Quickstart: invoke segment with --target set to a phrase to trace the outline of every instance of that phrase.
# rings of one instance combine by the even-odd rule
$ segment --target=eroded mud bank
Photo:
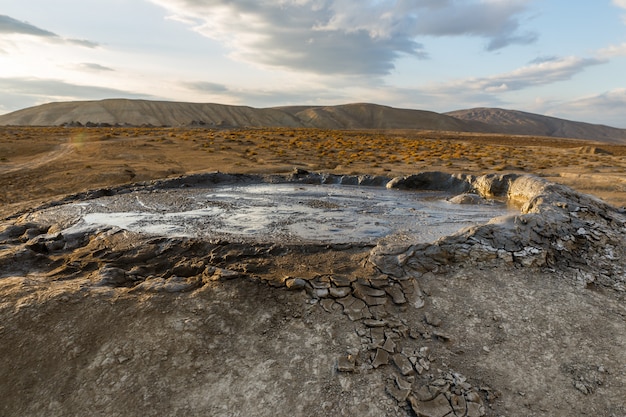
[[[520,276],[544,276],[567,291],[599,291],[606,305],[617,312],[625,290],[624,252],[626,229],[625,214],[596,199],[531,176],[501,175],[478,176],[423,173],[401,178],[338,176],[298,171],[289,176],[251,176],[214,173],[83,193],[7,219],[0,230],[0,281],[5,295],[1,310],[15,343],[24,345],[34,333],[23,329],[41,308],[58,325],[104,331],[87,317],[61,315],[65,303],[94,307],[112,333],[121,332],[126,336],[100,337],[96,348],[77,333],[51,332],[67,371],[48,363],[41,378],[64,380],[71,390],[83,386],[70,401],[61,388],[49,390],[39,383],[21,400],[17,389],[29,379],[12,372],[13,383],[5,385],[5,412],[57,415],[84,409],[102,382],[108,384],[107,394],[97,397],[110,416],[134,406],[155,413],[201,415],[209,410],[215,414],[294,415],[355,415],[519,415],[519,406],[532,416],[533,404],[542,404],[541,367],[549,368],[560,345],[548,349],[539,366],[525,362],[527,353],[510,349],[494,371],[477,365],[478,356],[499,348],[491,342],[480,346],[483,338],[525,337],[524,348],[541,352],[542,341],[515,319],[532,316],[525,308],[546,302],[540,291],[547,284],[529,279],[518,285],[535,285],[536,297],[529,299],[506,293],[492,295],[504,327],[475,329],[452,318],[455,311],[476,312],[475,322],[482,323],[496,314],[470,302],[462,293],[486,294],[494,283],[506,276],[515,284]],[[429,242],[417,242],[405,234],[389,234],[370,241],[258,240],[222,235],[206,238],[143,234],[113,226],[74,227],[75,217],[51,217],[66,205],[141,192],[187,189],[226,184],[336,184],[445,192],[451,204],[483,204],[491,200],[517,207],[516,211]],[[580,411],[619,409],[619,392],[626,382],[626,369],[617,368],[623,361],[626,331],[618,316],[604,317],[618,340],[601,346],[606,355],[594,371],[571,350],[560,352],[566,362],[556,365],[568,385],[549,395],[552,415],[561,415],[559,408],[576,401],[576,396],[606,391],[575,406]],[[132,315],[147,308],[157,310],[174,301],[185,312],[210,310],[212,320],[235,323],[227,332],[233,337],[211,348],[222,358],[219,363],[200,356],[200,328],[219,339],[225,328],[205,328],[209,323],[181,316],[182,353],[175,343],[164,342],[165,350],[179,352],[177,364],[156,364],[158,354],[143,355],[154,317],[116,323],[101,304],[122,305]],[[550,330],[566,323],[585,323],[585,313],[567,310],[568,314],[537,315]],[[193,377],[198,395],[179,401],[162,397],[189,391],[190,387],[178,370]],[[224,383],[206,375],[217,372],[256,401],[241,401]],[[600,302],[586,293],[576,293],[567,305],[588,305],[590,312]],[[32,399],[46,390],[57,408],[47,409]],[[41,360],[23,352],[19,363],[41,367]],[[144,390],[152,383],[159,397],[121,394]],[[561,337],[588,339],[589,335],[574,328]],[[159,329],[165,338],[174,337],[176,323]],[[458,288],[454,296],[442,293],[447,279]],[[86,367],[75,387],[68,372],[78,372],[82,363]],[[255,363],[247,348],[257,351],[263,363]],[[260,328],[271,329],[272,337],[250,330]],[[523,372],[534,375],[532,381],[518,381]],[[248,303],[250,308],[240,314],[237,303]],[[531,392],[528,402],[513,391]],[[298,360],[308,372],[298,376]],[[276,360],[271,352],[294,361]],[[301,331],[312,333],[307,337],[295,337]],[[285,394],[285,388],[295,386],[297,391]],[[507,325],[517,330],[506,337]],[[237,335],[238,343],[225,347]],[[466,288],[468,276],[476,281]],[[611,367],[611,374],[597,370]],[[241,378],[251,368],[250,378]]]

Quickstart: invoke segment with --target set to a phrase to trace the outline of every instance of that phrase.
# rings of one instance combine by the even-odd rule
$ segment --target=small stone
[[[395,375],[395,378],[396,384],[398,388],[403,390],[405,389],[409,389],[409,391],[412,387],[412,383],[409,381],[402,378],[397,375]],[[413,377],[408,377],[411,378]]]
[[[465,394],[465,397],[468,402],[478,403],[482,403],[482,401],[479,394],[478,393],[474,391],[470,391]]]
[[[363,322],[364,325],[368,327],[385,327],[387,323],[385,320],[365,319]]]
[[[583,383],[579,381],[576,381],[574,385],[576,389],[585,395],[587,395],[590,393],[588,387]]]
[[[340,287],[350,287],[352,282],[348,277],[342,276],[331,276],[331,281],[335,286]]]
[[[390,353],[394,353],[396,347],[396,343],[390,338],[386,338],[385,342],[381,348]]]
[[[386,365],[389,363],[389,356],[388,352],[380,348],[376,350],[376,354],[372,363],[373,368],[377,368],[381,366]]]
[[[451,415],[454,415],[447,398],[442,393],[430,401],[418,401],[415,397],[411,396],[409,398],[412,410],[420,417],[439,417]]]
[[[441,319],[429,312],[425,312],[424,314],[425,320],[426,323],[434,327],[440,327],[442,323]]]
[[[377,348],[382,348],[383,345],[385,341],[384,329],[382,328],[370,328],[370,333],[372,341],[373,346]]]
[[[328,290],[331,297],[338,298],[343,298],[351,294],[352,290],[349,286],[345,286],[343,287],[330,287]]]
[[[326,311],[330,313],[332,313],[334,310],[335,305],[338,306],[338,304],[334,301],[331,299],[324,299],[320,301],[320,306]]]
[[[447,342],[451,340],[453,338],[448,334],[439,330],[433,330],[432,335],[441,340],[445,342]]]
[[[386,304],[387,298],[385,297],[379,297],[364,296],[360,297],[357,297],[363,300],[368,306],[381,306]]]
[[[402,354],[398,353],[392,356],[393,361],[400,371],[404,376],[411,375],[415,373],[415,371],[412,365],[406,356]]]
[[[329,296],[329,290],[325,288],[317,288],[319,289],[315,289],[315,295],[319,298],[325,298]]]
[[[304,289],[306,285],[306,281],[304,279],[298,278],[287,278],[285,281],[285,285],[287,289],[292,290],[300,290]]]
[[[329,280],[324,277],[319,277],[321,278],[317,278],[310,280],[309,281],[309,282],[314,289],[326,289],[330,288],[330,284]]]
[[[362,299],[367,296],[370,297],[384,297],[386,294],[384,290],[378,289],[373,288],[356,282],[353,284],[354,292],[354,296],[358,298]]]
[[[386,309],[386,305],[381,305],[377,306],[369,306],[369,309],[375,319],[380,320],[381,320],[389,316],[389,314]]]
[[[465,411],[467,408],[467,402],[463,395],[454,394],[450,396],[450,403],[455,413],[454,415],[464,415]]]
[[[354,321],[366,318],[371,318],[371,314],[362,300],[356,299],[348,306],[344,306],[344,312],[350,319],[350,320]]]
[[[348,354],[349,355],[344,355],[339,357],[337,363],[337,370],[340,372],[354,372],[356,368],[356,360],[355,356]]]
[[[411,390],[409,389],[402,389],[397,387],[392,384],[388,384],[386,388],[388,393],[397,401],[401,403],[407,400],[407,398],[411,392]]]
[[[473,402],[467,404],[467,409],[466,416],[469,417],[481,417],[486,415],[486,413],[483,405]]]
[[[390,286],[385,288],[386,293],[392,298],[392,300],[394,303],[399,305],[406,304],[407,301],[405,296],[401,288],[397,286]]]
[[[389,285],[389,279],[380,278],[378,279],[370,279],[369,284],[370,282],[371,287],[375,288],[376,289],[383,289]]]

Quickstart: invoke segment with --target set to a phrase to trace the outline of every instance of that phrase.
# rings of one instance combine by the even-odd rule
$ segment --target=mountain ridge
[[[298,128],[347,129],[411,129],[544,136],[591,140],[616,144],[626,144],[626,130],[607,126],[567,120],[522,111],[493,108],[476,108],[440,113],[425,110],[405,109],[369,103],[354,103],[328,106],[320,105],[301,105],[260,108],[212,103],[198,103],[121,99],[107,99],[95,101],[54,102],[27,108],[0,116],[0,125],[41,126],[80,125],[181,126],[198,126],[236,128],[283,127]]]

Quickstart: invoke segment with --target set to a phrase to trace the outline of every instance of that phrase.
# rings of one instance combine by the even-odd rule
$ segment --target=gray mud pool
[[[272,242],[374,243],[381,238],[393,235],[403,239],[418,242],[430,242],[469,226],[486,223],[492,218],[508,214],[511,210],[503,203],[485,200],[480,204],[456,204],[448,201],[452,194],[436,191],[408,191],[366,186],[254,183],[256,184],[219,185],[209,188],[160,189],[147,191],[137,191],[64,205],[44,210],[40,215],[75,230],[110,226],[145,234],[173,237],[218,238]]]

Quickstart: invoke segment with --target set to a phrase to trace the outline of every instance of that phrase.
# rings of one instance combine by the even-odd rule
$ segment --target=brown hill
[[[594,140],[603,142],[621,144],[626,143],[626,129],[620,129],[603,125],[572,121],[520,111],[495,108],[472,108],[474,109],[461,110],[445,113],[447,115],[463,120],[483,123],[502,133],[521,135],[531,135]]]
[[[480,132],[490,129],[489,127],[472,121],[468,122],[434,112],[420,110],[402,109],[367,103],[355,103],[351,104],[332,106],[310,107],[296,106],[278,108],[294,115],[306,126],[310,127],[334,129],[416,129]]]
[[[19,125],[52,126],[72,124],[90,125],[133,125],[174,126],[199,125],[229,127],[309,127],[333,129],[418,129],[477,132],[488,131],[489,127],[480,123],[462,120],[433,112],[407,109],[400,109],[373,104],[351,104],[335,106],[291,106],[259,109],[245,106],[118,99],[109,99],[100,101],[65,102],[44,104],[0,116],[0,125]]]
[[[119,99],[109,99],[100,101],[63,102],[46,104],[20,110],[0,117],[0,125],[20,125],[53,126],[68,124],[92,124],[175,126],[200,124],[201,125],[237,127],[241,126],[250,127],[278,126],[295,127],[301,126],[299,120],[289,113],[274,109],[257,109],[245,106],[233,106],[227,105]]]
[[[291,106],[268,108],[257,108],[216,104],[117,99],[107,100],[51,103],[24,109],[0,116],[0,125],[52,126],[65,125],[77,125],[186,126],[199,125],[221,127],[307,127],[330,129],[411,129],[546,136],[593,140],[609,143],[626,143],[626,129],[619,129],[606,126],[571,121],[518,111],[483,108],[456,111],[443,114],[427,111],[397,108],[367,103],[360,103],[331,106]]]

